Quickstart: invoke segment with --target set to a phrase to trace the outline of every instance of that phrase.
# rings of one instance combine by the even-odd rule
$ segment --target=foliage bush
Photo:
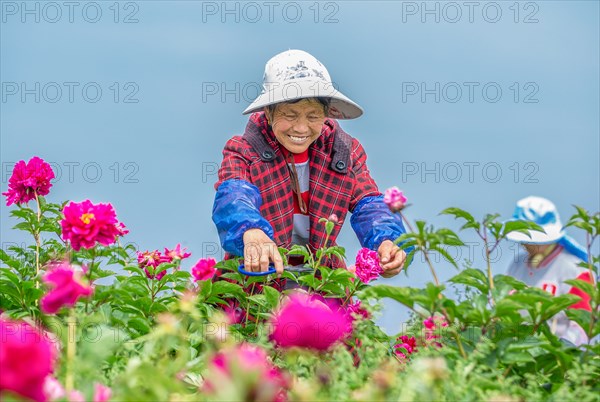
[[[51,203],[36,192],[34,210],[22,201],[9,212],[18,221],[13,229],[28,232],[36,244],[26,247],[13,246],[0,251],[0,309],[6,322],[28,321],[58,346],[53,375],[64,390],[49,399],[76,400],[76,391],[86,400],[107,400],[95,390],[101,384],[111,387],[111,400],[162,400],[185,401],[208,400],[499,400],[597,401],[600,394],[600,345],[591,343],[577,347],[553,336],[546,322],[579,299],[572,295],[554,296],[504,275],[493,275],[489,256],[510,231],[535,229],[535,225],[518,222],[500,222],[497,215],[489,215],[479,221],[462,209],[450,208],[442,212],[465,222],[460,230],[474,230],[482,238],[488,259],[484,269],[455,260],[445,251],[447,246],[463,246],[458,234],[446,228],[436,229],[422,221],[415,221],[415,229],[397,239],[404,249],[412,248],[409,259],[421,252],[430,269],[433,281],[422,288],[363,283],[351,270],[332,270],[320,265],[323,257],[344,257],[343,247],[323,248],[314,256],[296,245],[291,252],[304,254],[313,272],[299,274],[286,271],[282,276],[305,286],[324,309],[350,317],[352,326],[334,346],[325,350],[279,347],[272,336],[278,310],[288,301],[288,291],[280,292],[276,277],[247,277],[237,272],[238,259],[220,261],[213,267],[209,260],[201,260],[204,269],[219,270],[219,279],[198,280],[184,267],[187,262],[183,255],[150,264],[131,246],[122,246],[123,229],[112,244],[76,249],[63,237],[64,204]],[[82,284],[92,284],[94,294],[55,314],[44,314],[39,301],[51,290],[44,278],[56,260],[75,268]],[[402,334],[387,335],[373,322],[384,298],[390,298],[412,310],[413,316]],[[567,310],[568,316],[582,326],[591,340],[600,333],[600,287],[576,280],[570,283],[590,295],[592,311]],[[599,256],[592,256],[592,244],[599,234],[600,216],[578,208],[567,224],[585,231],[588,239],[589,269],[596,278]],[[453,267],[460,269],[447,283],[464,287],[465,297],[459,301],[447,296],[447,285],[439,282],[435,270]],[[301,330],[314,330],[315,338],[331,335],[326,323],[316,318]],[[21,398],[3,383],[0,393],[6,401]],[[434,267],[429,256],[435,251],[446,257],[441,267]],[[331,232],[333,221],[322,219],[323,230]],[[2,343],[6,337],[15,327],[3,327]],[[11,368],[3,363],[3,376]]]

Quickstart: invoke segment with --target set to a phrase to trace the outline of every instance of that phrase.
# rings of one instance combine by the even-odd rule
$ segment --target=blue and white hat
[[[530,196],[518,201],[513,216],[514,219],[521,220],[533,221],[543,228],[545,232],[529,230],[530,238],[525,233],[517,232],[512,232],[507,235],[507,239],[520,243],[529,244],[548,244],[557,243],[567,251],[585,262],[589,261],[586,249],[580,245],[577,241],[566,234],[560,219],[556,206],[550,201],[542,197]]]
[[[529,230],[530,238],[527,234],[519,232],[512,232],[507,235],[507,239],[520,243],[537,244],[548,244],[555,243],[566,235],[555,205],[550,201],[542,197],[530,196],[518,201],[513,216],[514,219],[519,220],[531,221],[537,224],[543,228],[544,232]]]
[[[325,66],[309,53],[299,50],[287,50],[271,58],[266,64],[263,79],[263,90],[253,102],[244,110],[243,115],[262,110],[266,106],[289,101],[306,98],[326,98],[330,100],[328,117],[336,119],[353,119],[362,115],[363,111],[361,107],[337,90]]]

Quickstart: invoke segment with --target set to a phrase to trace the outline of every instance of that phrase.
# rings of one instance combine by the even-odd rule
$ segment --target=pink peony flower
[[[68,395],[68,399],[67,397],[68,402],[86,402],[85,397],[82,392],[81,392],[77,390],[72,390]]]
[[[66,395],[65,390],[58,380],[51,375],[46,377],[43,388],[45,396],[51,401],[62,399]]]
[[[362,248],[357,254],[356,258],[355,267],[355,274],[362,282],[366,284],[377,278],[383,271],[380,265],[379,258],[377,252],[366,248]]]
[[[158,273],[155,273],[156,268],[161,264],[171,262],[171,258],[167,256],[163,255],[157,250],[151,252],[147,251],[143,252],[137,252],[138,266],[144,270],[148,278],[152,279],[161,280],[166,274],[166,269]],[[151,269],[147,269],[150,267]]]
[[[4,399],[5,391],[10,392],[35,401],[46,401],[47,397],[43,390],[47,377],[53,372],[54,346],[43,335],[40,331],[23,321],[16,321],[0,318],[0,399]]]
[[[337,215],[335,214],[331,214],[328,219],[328,221],[335,223],[333,224],[337,224],[339,223],[339,219]]]
[[[208,280],[212,278],[215,274],[217,270],[215,269],[216,261],[211,258],[205,258],[200,260],[191,268],[191,273],[195,281],[204,280]]]
[[[410,355],[416,352],[416,339],[413,337],[408,337],[407,335],[403,335],[396,339],[400,342],[394,346],[394,353],[402,359],[407,359],[409,355]]]
[[[48,194],[52,185],[50,182],[55,176],[50,165],[41,158],[34,156],[27,164],[22,160],[16,163],[14,167],[13,172],[9,180],[9,186],[8,191],[1,194],[7,196],[7,200],[6,205],[9,206],[14,203],[19,204],[26,203],[35,198],[35,193],[39,196],[44,196]]]
[[[107,246],[114,243],[120,234],[122,229],[119,229],[115,211],[111,204],[93,204],[90,200],[86,200],[80,203],[71,202],[63,209],[64,218],[61,222],[63,239],[70,242],[74,250],[78,250],[82,247],[88,249],[92,248],[98,243]]]
[[[49,269],[42,279],[46,284],[50,285],[52,289],[42,297],[40,304],[41,310],[46,314],[54,314],[59,311],[62,307],[73,307],[80,297],[89,297],[92,293],[92,288],[81,281],[82,273],[73,269],[67,262],[50,265]]]
[[[237,384],[247,388],[240,393],[249,401],[274,401],[281,400],[290,384],[285,375],[269,361],[268,356],[265,350],[253,345],[245,343],[221,351],[212,358],[209,365],[209,374],[203,390],[209,394],[217,393],[222,389]]]
[[[170,262],[176,260],[181,260],[187,258],[191,256],[191,253],[186,253],[186,249],[181,250],[181,245],[177,244],[175,248],[171,250],[165,248],[164,255],[170,259]]]
[[[270,336],[275,343],[282,347],[301,347],[324,351],[329,349],[332,345],[346,337],[351,329],[352,322],[347,314],[342,310],[331,306],[309,295],[300,293],[292,295],[282,306],[272,319],[273,330]]]
[[[99,383],[95,383],[94,387],[94,391],[93,402],[108,402],[112,396],[112,392],[111,388]]]
[[[389,208],[393,212],[397,212],[403,209],[407,200],[407,198],[403,195],[402,191],[395,187],[391,187],[385,191],[384,197],[384,201]]]

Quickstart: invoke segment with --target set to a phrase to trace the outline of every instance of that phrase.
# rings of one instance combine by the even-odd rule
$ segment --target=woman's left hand
[[[390,240],[384,240],[378,248],[378,254],[383,271],[381,274],[382,277],[389,278],[398,274],[401,270],[404,264],[406,257],[406,253]]]

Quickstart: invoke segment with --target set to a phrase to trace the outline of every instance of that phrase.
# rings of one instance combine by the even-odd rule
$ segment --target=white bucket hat
[[[328,117],[338,119],[353,119],[361,116],[363,112],[362,108],[336,89],[325,66],[309,53],[299,50],[290,50],[277,54],[266,63],[263,79],[263,90],[255,100],[244,110],[243,115],[259,111],[266,106],[306,98],[328,98],[330,102]]]
[[[565,237],[565,232],[555,205],[550,201],[542,197],[530,196],[518,201],[513,216],[514,219],[534,222],[543,228],[545,232],[529,230],[530,238],[527,234],[519,232],[512,232],[507,235],[507,239],[520,243],[537,244],[548,244],[555,243],[559,240]]]

